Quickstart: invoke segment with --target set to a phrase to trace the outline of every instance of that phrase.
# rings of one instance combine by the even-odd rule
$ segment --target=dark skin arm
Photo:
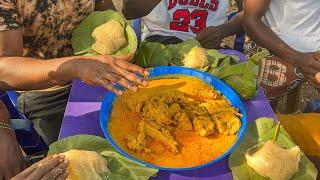
[[[258,43],[277,55],[278,56],[286,60],[290,63],[301,68],[304,74],[313,85],[318,86],[320,82],[320,61],[317,61],[313,53],[304,53],[296,51],[279,38],[275,33],[262,22],[261,18],[266,12],[270,4],[271,0],[246,0],[245,3],[244,18],[243,22],[246,33]]]
[[[144,76],[148,73],[141,68],[125,61],[130,59],[130,57],[118,58],[114,58],[110,56],[103,56],[81,57],[77,56],[53,59],[49,61],[43,61],[33,58],[22,57],[22,34],[21,30],[16,30],[12,31],[6,31],[0,32],[0,90],[26,90],[43,89],[55,86],[56,85],[63,85],[68,83],[77,77],[89,84],[101,86],[114,92],[119,95],[122,94],[122,91],[117,90],[112,83],[117,83],[132,90],[137,90],[137,84],[146,84],[143,79],[139,78],[134,72]]]
[[[123,13],[126,19],[131,20],[144,17],[145,16],[149,14],[161,1],[162,0],[124,0],[123,3]]]
[[[23,155],[19,145],[16,139],[15,133],[12,130],[0,128],[0,140],[1,144],[0,149],[0,153],[2,157],[0,159],[0,179],[9,179],[24,169]],[[0,123],[11,124],[10,121],[10,116],[8,111],[6,107],[2,101],[0,101]]]
[[[218,49],[220,48],[221,40],[229,36],[242,32],[242,23],[243,15],[242,6],[243,2],[242,0],[238,0],[236,1],[239,11],[239,13],[229,21],[221,25],[213,27],[208,27],[197,34],[195,38],[196,39],[200,42],[203,47],[211,49]]]

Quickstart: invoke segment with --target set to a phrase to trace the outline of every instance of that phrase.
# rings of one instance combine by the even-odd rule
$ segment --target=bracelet
[[[2,123],[0,123],[0,129],[7,129],[13,131],[14,131],[14,130],[10,124]]]
[[[0,126],[11,127],[11,128],[13,127],[9,124],[5,123],[0,123]]]

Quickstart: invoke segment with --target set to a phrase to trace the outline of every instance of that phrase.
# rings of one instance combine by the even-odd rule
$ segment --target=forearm
[[[243,11],[241,11],[233,18],[229,21],[220,26],[223,30],[223,38],[233,35],[238,33],[243,32],[242,24],[243,16]]]
[[[32,58],[22,57],[2,57],[0,60],[0,86],[1,90],[32,90],[43,89],[51,87],[57,85],[61,85],[66,84],[76,77],[75,68],[72,63],[72,60],[76,60],[80,57],[69,57],[54,59],[47,61]]]
[[[123,13],[126,18],[126,19],[130,20],[134,19],[141,18],[149,14],[161,1],[162,0],[124,0],[123,3]]]
[[[297,57],[299,53],[289,46],[283,41],[269,28],[258,18],[256,17],[246,17],[244,20],[244,28],[247,34],[254,40],[259,44],[266,48],[271,52],[282,58],[287,60],[291,63],[295,63],[296,61],[296,57]]]

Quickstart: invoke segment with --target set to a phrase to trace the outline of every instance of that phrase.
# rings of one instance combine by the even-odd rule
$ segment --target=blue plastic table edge
[[[218,162],[223,159],[227,157],[240,143],[244,136],[247,128],[248,123],[246,117],[246,113],[244,105],[238,95],[227,85],[219,79],[213,76],[203,72],[193,69],[176,66],[164,66],[162,67],[155,67],[150,70],[150,79],[163,76],[174,75],[184,75],[196,77],[202,80],[222,93],[232,104],[232,105],[237,107],[242,115],[244,116],[240,119],[242,124],[239,131],[237,140],[235,144],[227,151],[219,157],[205,164],[193,167],[183,168],[170,168],[162,167],[150,164],[139,160],[130,155],[121,149],[112,138],[108,131],[107,132],[109,116],[111,112],[113,103],[116,97],[115,93],[109,92],[105,95],[102,104],[100,114],[100,125],[103,132],[105,136],[112,146],[125,157],[135,162],[137,162],[148,167],[173,172],[194,170],[206,167]],[[229,97],[236,98],[234,99],[229,99]]]

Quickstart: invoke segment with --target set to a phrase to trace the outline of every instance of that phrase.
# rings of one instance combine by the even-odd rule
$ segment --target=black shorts
[[[18,110],[22,113],[30,120],[34,123],[35,130],[36,130],[46,143],[48,145],[58,140],[59,133],[69,95],[71,86],[69,86],[59,89],[51,91],[35,91],[29,92],[19,93],[18,102]]]

